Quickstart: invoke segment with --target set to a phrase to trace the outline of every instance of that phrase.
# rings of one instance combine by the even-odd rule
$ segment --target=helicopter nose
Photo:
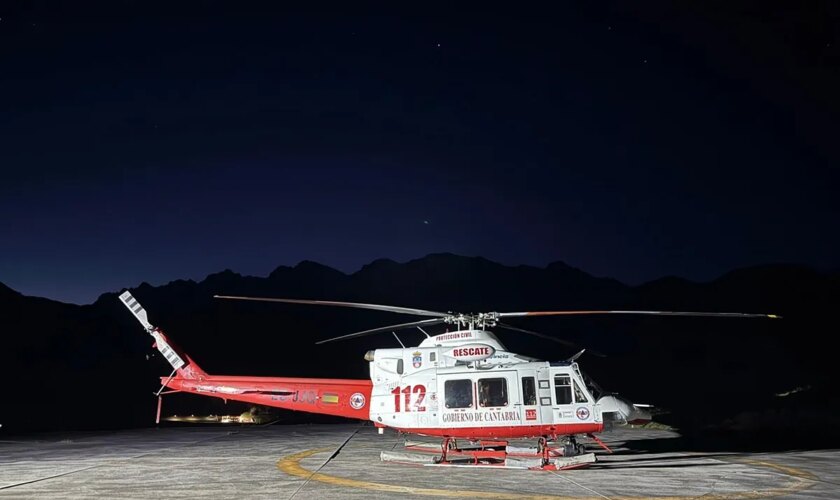
[[[599,399],[598,402],[602,407],[602,411],[606,413],[610,412],[615,414],[615,420],[620,423],[639,425],[650,422],[652,418],[650,412],[643,407],[636,406],[628,400],[617,395],[607,395]]]
[[[642,425],[648,423],[653,419],[650,412],[642,408],[637,407],[636,405],[632,405],[632,409],[630,413],[626,418],[629,424],[638,425]]]

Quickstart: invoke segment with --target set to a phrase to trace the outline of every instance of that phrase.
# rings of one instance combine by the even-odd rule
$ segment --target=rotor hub
[[[457,325],[461,327],[478,328],[482,329],[496,326],[499,317],[499,313],[495,312],[487,312],[483,313],[473,313],[465,314],[461,313],[455,314],[451,314],[443,318],[444,323]]]

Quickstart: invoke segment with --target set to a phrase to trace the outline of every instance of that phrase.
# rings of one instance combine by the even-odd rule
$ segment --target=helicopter
[[[552,470],[583,467],[596,460],[577,439],[585,435],[608,451],[612,451],[596,435],[615,426],[644,423],[651,420],[650,405],[635,404],[617,394],[605,392],[582,371],[577,361],[585,349],[565,360],[549,362],[508,351],[491,329],[503,329],[570,345],[566,341],[504,323],[502,319],[516,317],[600,315],[610,314],[633,315],[779,318],[771,314],[611,310],[573,310],[510,312],[455,313],[377,304],[315,300],[215,295],[220,299],[356,308],[427,317],[421,320],[385,326],[316,341],[316,345],[391,331],[402,347],[370,350],[363,356],[370,366],[370,379],[338,379],[209,375],[183,351],[174,347],[161,329],[150,324],[146,310],[127,290],[118,297],[154,339],[154,346],[173,367],[169,377],[161,377],[156,422],[160,420],[162,395],[183,392],[280,408],[371,421],[381,435],[388,428],[400,433],[441,438],[440,454],[431,460],[436,464],[455,464],[460,458],[474,464],[509,464],[517,454],[507,441],[515,439],[537,439],[537,448],[517,455],[536,459],[526,468]],[[395,332],[410,328],[420,330],[426,337],[416,346],[406,347]],[[429,335],[424,328],[443,324],[454,328],[441,334]],[[421,447],[406,445],[418,451],[429,451]],[[458,440],[470,443],[459,447]]]

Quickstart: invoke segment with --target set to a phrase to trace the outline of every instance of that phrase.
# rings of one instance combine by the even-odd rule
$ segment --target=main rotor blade
[[[579,348],[583,347],[578,344],[534,331],[523,329],[506,324],[497,322],[496,326],[504,329],[516,331],[556,342],[571,348]],[[595,350],[589,349],[590,353],[599,357],[606,357],[605,355]]]
[[[578,345],[568,341],[553,337],[537,332],[516,327],[503,323],[497,322],[496,326],[505,329],[519,332],[523,333],[544,339],[553,341],[564,345],[568,347],[579,347]]]
[[[413,322],[380,327],[373,329],[353,333],[319,341],[315,344],[322,344],[339,340],[344,340],[368,335],[377,333],[397,330],[419,326],[423,326],[439,324],[446,321],[442,319],[435,318]]]
[[[782,317],[774,314],[735,313],[733,312],[691,312],[669,311],[649,311],[627,310],[568,310],[564,311],[541,311],[519,312],[510,312],[498,313],[498,317],[550,316],[559,315],[601,315],[612,314],[635,315],[676,316],[711,317],[746,318],[762,318],[779,319]]]
[[[361,303],[332,301],[293,299],[254,297],[214,295],[215,298],[226,299],[256,301],[274,302],[298,304],[320,305],[357,308],[423,316],[445,317],[450,315],[449,314],[441,312],[395,306]]]

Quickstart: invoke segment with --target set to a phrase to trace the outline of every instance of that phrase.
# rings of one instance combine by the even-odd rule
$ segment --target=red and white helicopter
[[[614,425],[647,422],[651,417],[646,405],[635,404],[614,394],[605,394],[582,373],[576,361],[583,351],[562,362],[547,362],[510,352],[488,328],[498,327],[566,344],[560,339],[500,323],[501,318],[518,317],[621,314],[672,316],[768,317],[776,315],[733,313],[598,310],[566,311],[500,312],[464,314],[373,304],[312,300],[225,296],[216,298],[360,308],[432,318],[382,327],[323,340],[317,344],[418,327],[427,337],[417,346],[368,351],[363,358],[370,363],[370,380],[209,375],[187,355],[172,347],[162,330],[149,323],[146,311],[127,290],[119,298],[155,340],[154,345],[174,368],[169,377],[161,377],[162,386],[157,395],[184,392],[293,410],[372,421],[382,434],[386,427],[404,433],[440,437],[443,441],[436,463],[450,464],[465,457],[472,463],[508,464],[512,454],[505,448],[509,439],[538,438],[538,446],[531,455],[537,459],[535,468],[550,469],[580,467],[594,460],[594,454],[586,453],[575,437],[585,435],[607,448],[595,435]],[[422,328],[440,324],[452,325],[456,330],[430,336]],[[473,444],[458,448],[456,438]],[[161,407],[158,401],[158,422]]]

